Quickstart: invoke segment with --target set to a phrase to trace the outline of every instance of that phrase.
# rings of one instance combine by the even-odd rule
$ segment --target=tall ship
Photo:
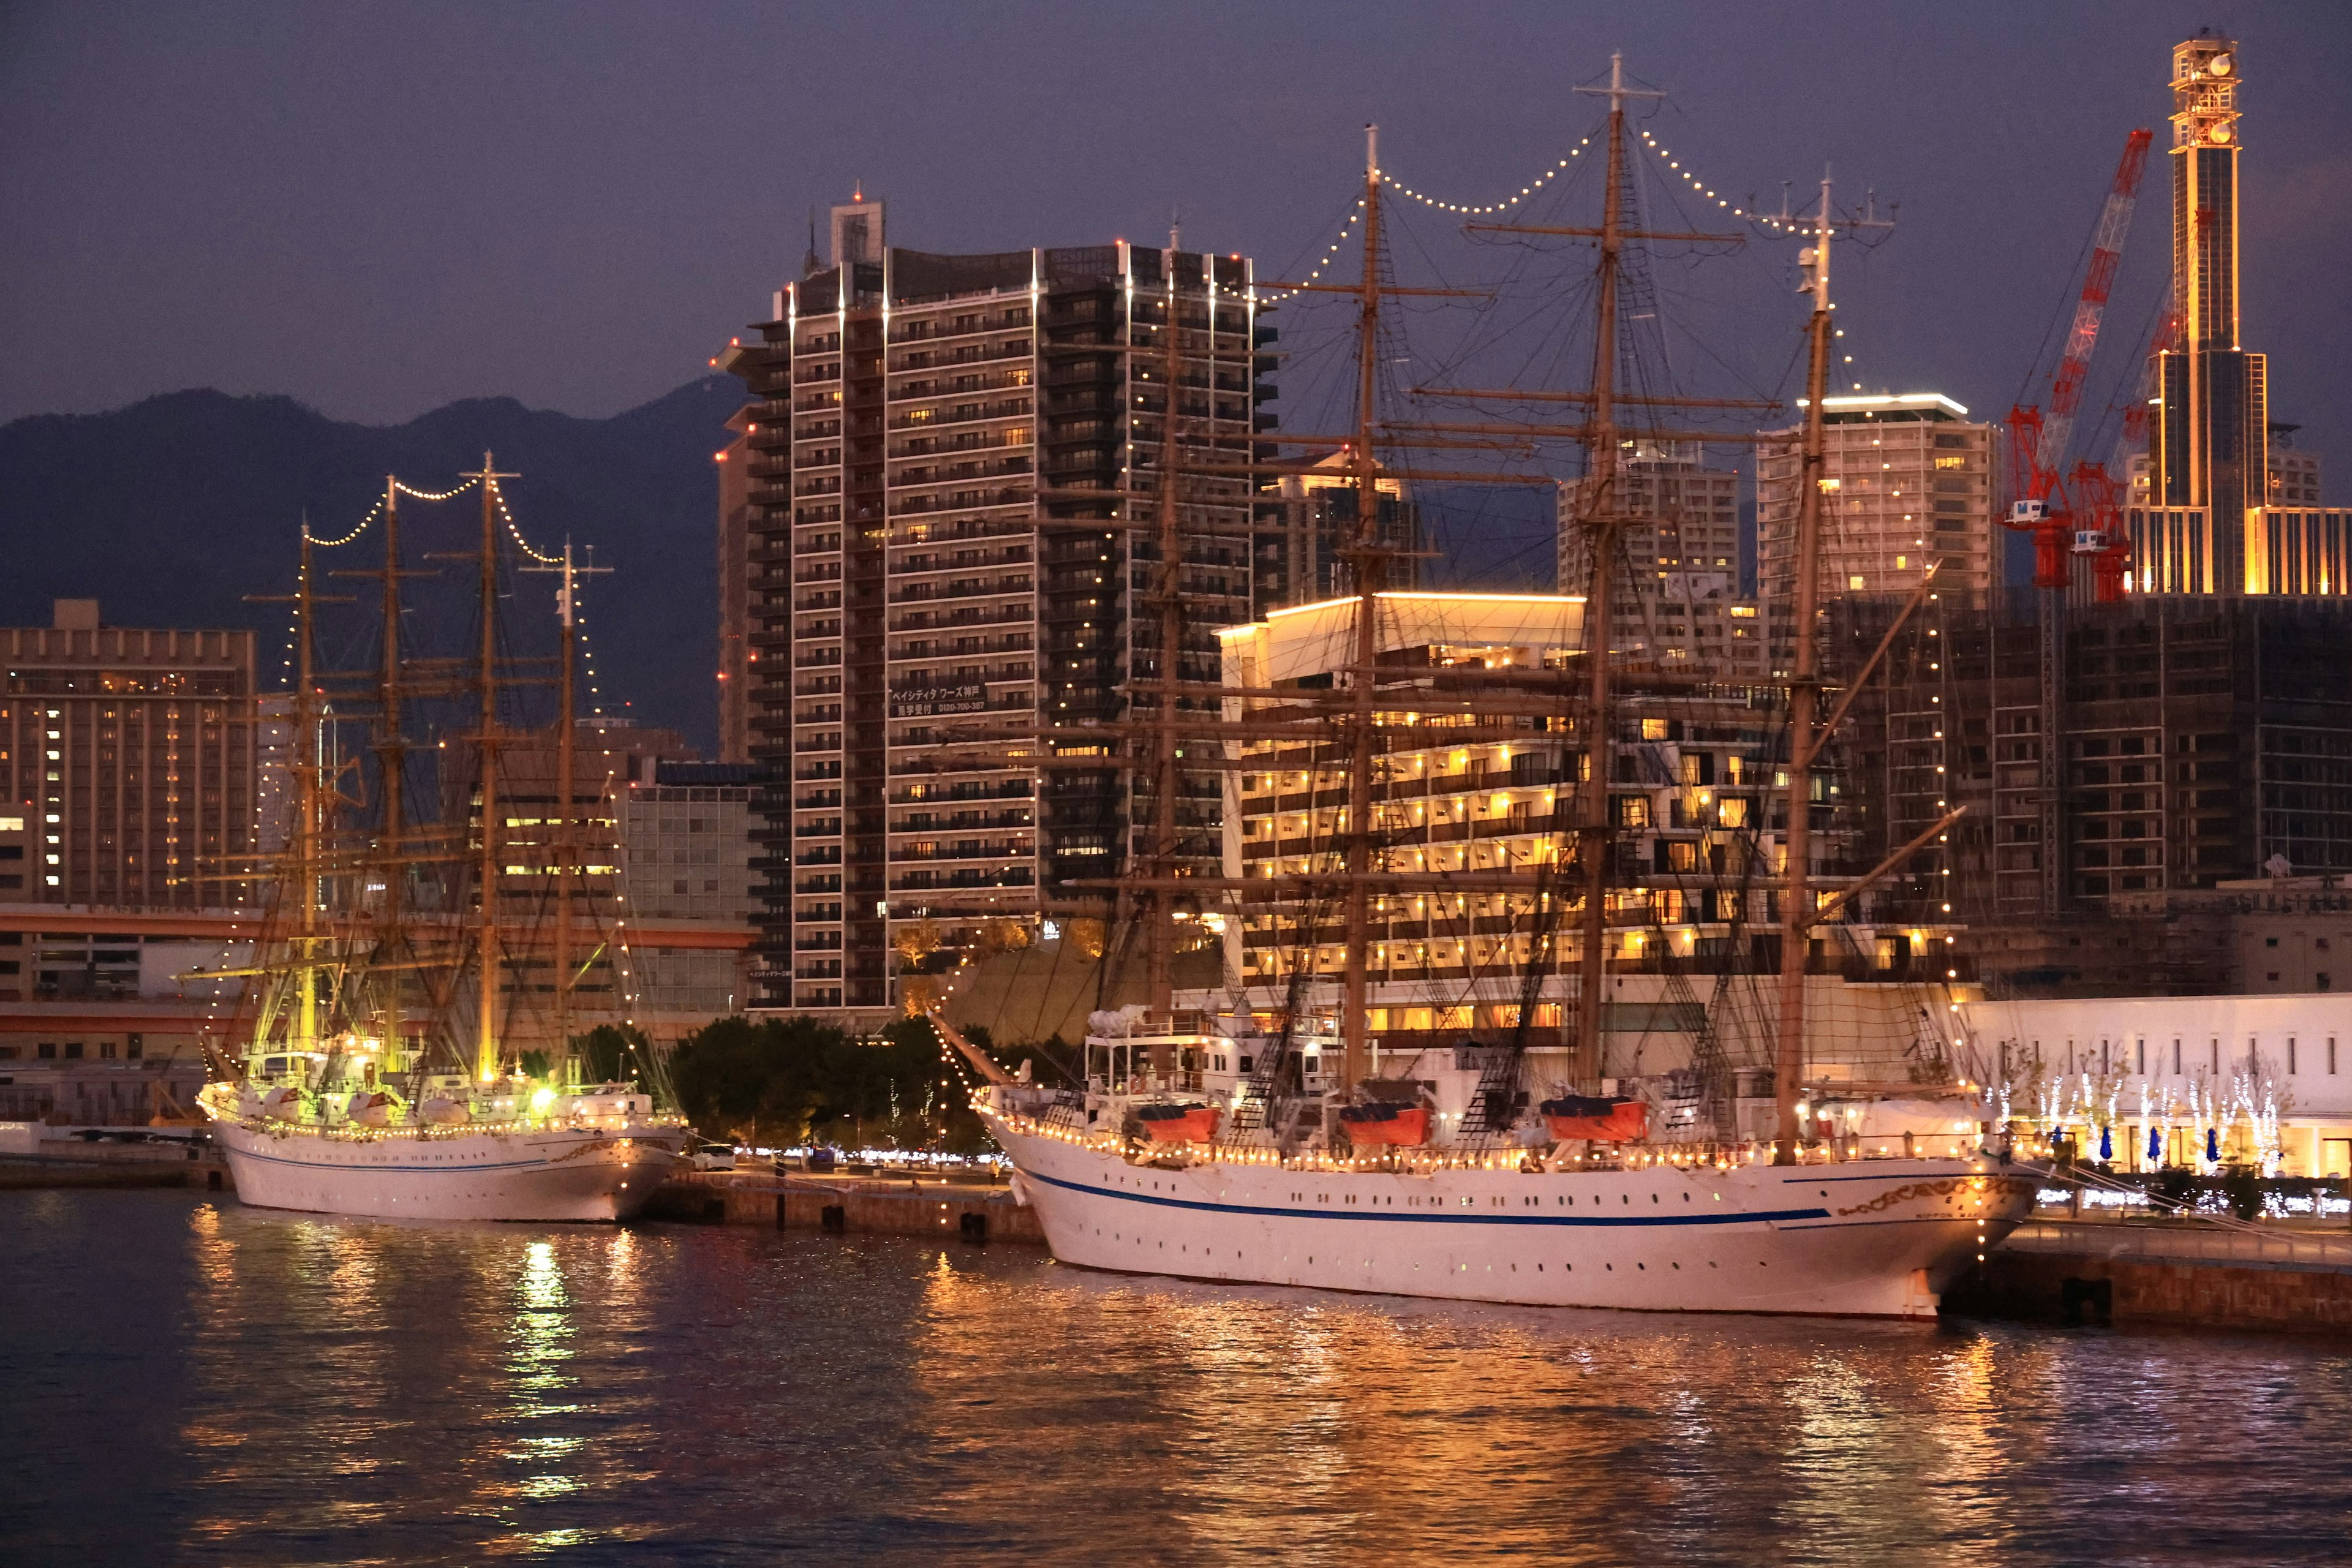
[[[1456,400],[1516,398],[1576,409],[1573,425],[1382,417],[1390,367],[1406,358],[1382,323],[1397,297],[1473,292],[1400,287],[1382,250],[1384,176],[1368,128],[1359,283],[1293,285],[1356,296],[1354,429],[1339,437],[1273,437],[1244,468],[1188,440],[1173,399],[1119,524],[1156,538],[1158,572],[1138,607],[1160,617],[1159,668],[1129,670],[1128,720],[1104,729],[1099,759],[1134,773],[1140,852],[1101,887],[1110,926],[1143,949],[1144,1002],[1097,1013],[1069,1082],[1009,1075],[940,1018],[942,1034],[987,1081],[976,1102],[1060,1261],[1108,1270],[1533,1305],[1917,1318],[2031,1210],[2037,1182],[2002,1142],[2003,1096],[1951,1034],[1941,988],[1838,987],[1838,944],[1864,899],[1959,815],[1866,868],[1832,858],[1821,839],[1831,737],[1885,648],[1833,683],[1822,661],[1824,403],[1834,345],[1830,251],[1845,230],[1824,178],[1817,214],[1769,226],[1809,241],[1801,259],[1809,313],[1793,586],[1776,654],[1746,680],[1657,658],[1617,597],[1664,558],[1629,560],[1629,540],[1661,549],[1656,486],[1633,470],[1662,444],[1726,437],[1666,426],[1696,409],[1759,406],[1644,390],[1633,348],[1658,298],[1640,247],[1740,240],[1644,222],[1628,174],[1636,151],[1621,59],[1607,79],[1605,127],[1579,145],[1603,164],[1597,224],[1471,223],[1496,237],[1565,236],[1593,248],[1593,268],[1562,290],[1591,303],[1591,381],[1577,390],[1451,390]],[[1400,589],[1417,551],[1402,490],[1411,450],[1528,450],[1549,439],[1581,449],[1578,472],[1559,484],[1565,597],[1530,596],[1480,616]],[[1348,499],[1347,596],[1227,634],[1216,679],[1186,669],[1185,566],[1221,542],[1185,494],[1189,477],[1311,470]],[[1648,963],[1624,911],[1666,895],[1635,889],[1622,782],[1654,773],[1689,800],[1724,796],[1700,841],[1712,962]],[[1543,812],[1523,854],[1480,843],[1480,825],[1441,813],[1438,770],[1468,768],[1475,749],[1502,812]],[[1183,816],[1205,774],[1233,815],[1255,798],[1276,842],[1253,856],[1224,837],[1223,876],[1204,875]],[[1226,985],[1179,991],[1175,952],[1206,927],[1223,931]],[[1741,741],[1720,779],[1695,780],[1675,745],[1705,735]],[[1396,1006],[1401,951],[1434,976],[1433,946],[1456,965],[1412,1009]],[[1175,385],[1181,332],[1172,286],[1160,340],[1129,351]],[[1675,1019],[1672,1054],[1625,1032],[1632,1014]],[[1671,976],[1622,1003],[1628,973]]]
[[[639,1212],[687,1148],[684,1120],[656,1108],[659,1064],[618,1029],[578,1031],[611,1012],[610,973],[611,900],[585,885],[614,861],[612,779],[579,777],[575,602],[583,572],[571,553],[531,550],[508,513],[489,454],[456,489],[431,495],[388,479],[381,502],[357,530],[331,541],[303,531],[292,608],[291,685],[279,713],[285,830],[257,865],[226,868],[223,878],[258,889],[259,924],[246,962],[188,978],[239,984],[231,1031],[205,1041],[211,1079],[198,1099],[244,1203],[268,1208],[420,1220],[617,1221]],[[479,490],[479,547],[429,558],[471,564],[479,577],[472,650],[453,656],[410,648],[403,583],[436,573],[403,563],[401,500],[451,501],[470,489]],[[321,607],[362,600],[318,592],[318,553],[360,544],[373,532],[381,564],[331,574],[376,580],[373,668],[334,670],[320,660]],[[519,655],[499,612],[513,570],[554,574],[560,650],[552,659]],[[557,688],[552,723],[524,724],[522,687]]]

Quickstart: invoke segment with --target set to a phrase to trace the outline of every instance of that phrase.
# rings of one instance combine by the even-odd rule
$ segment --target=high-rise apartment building
[[[1043,897],[1101,903],[1151,812],[1141,780],[1109,763],[1128,721],[1160,700],[1127,683],[1218,678],[1214,628],[1249,618],[1255,554],[1283,533],[1278,514],[1257,539],[1256,406],[1272,396],[1247,259],[1129,245],[946,256],[887,246],[882,203],[862,198],[833,212],[833,260],[778,291],[771,318],[721,360],[754,397],[746,416],[750,752],[760,768],[761,935],[752,1005],[881,1018],[900,1003],[901,980],[948,969],[992,921],[1034,919]],[[1171,413],[1181,465],[1183,646],[1160,647],[1153,516]],[[1187,775],[1177,816],[1185,857],[1214,868],[1217,776]],[[1165,376],[1171,293],[1180,362],[1173,388]]]
[[[1344,553],[1355,536],[1357,493],[1353,454],[1343,449],[1299,472],[1283,474],[1278,480],[1279,510],[1261,510],[1254,532],[1253,614],[1260,618],[1281,608],[1323,601],[1347,592],[1350,584]],[[1419,585],[1419,515],[1402,479],[1376,477],[1372,484],[1379,498],[1374,536],[1377,542],[1400,552],[1388,568],[1393,586],[1406,590]]]
[[[255,635],[246,630],[144,630],[101,626],[97,600],[58,600],[52,627],[0,630],[7,685],[0,702],[0,774],[9,782],[5,810],[0,810],[0,852],[19,847],[22,859],[0,858],[0,900],[128,908],[228,907],[239,902],[257,847]]]
[[[2134,488],[2126,527],[2133,549],[2126,590],[2153,594],[2339,595],[2352,593],[2352,511],[2319,503],[2316,465],[2272,463],[2266,355],[2242,348],[2240,334],[2240,57],[2234,41],[2202,31],[2172,50],[2171,228],[2174,342],[2155,354],[2147,485]]]
[[[728,421],[734,437],[715,457],[719,471],[718,539],[719,643],[716,676],[719,763],[742,764],[750,760],[750,676],[754,658],[750,644],[751,599],[750,547],[749,446],[742,429],[749,419],[740,410]]]
[[[1670,661],[1691,661],[1713,673],[1761,666],[1764,642],[1757,634],[1756,605],[1739,598],[1739,476],[1737,470],[1706,468],[1702,446],[1696,442],[1628,440],[1617,468],[1615,500],[1620,510],[1635,519],[1620,535],[1629,574],[1614,601],[1612,646],[1625,654]],[[1588,595],[1591,581],[1589,533],[1573,523],[1576,489],[1564,484],[1559,493],[1559,587],[1563,594]]]
[[[1937,393],[1832,396],[1824,400],[1826,453],[1822,531],[1823,595],[1907,595],[1931,563],[1937,563],[1937,592],[1946,595],[1989,595],[1995,575],[1992,426],[1969,421],[1966,407]],[[1801,429],[1769,434],[1758,447],[1757,490],[1759,594],[1768,602],[1788,603],[1793,592],[1795,536],[1802,457]]]

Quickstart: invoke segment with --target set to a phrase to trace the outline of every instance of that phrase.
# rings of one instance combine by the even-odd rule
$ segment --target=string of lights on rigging
[[[1549,182],[1569,168],[1590,144],[1590,138],[1584,138],[1561,159],[1535,176],[1528,185],[1521,187],[1517,194],[1484,205],[1455,203],[1434,197],[1407,186],[1383,171],[1380,174],[1381,183],[1400,194],[1431,207],[1464,216],[1486,216],[1504,213],[1530,198]]]
[[[1321,258],[1307,273],[1305,283],[1312,284],[1319,279],[1322,271],[1331,264],[1346,243],[1355,226],[1362,218],[1364,204],[1360,197],[1339,234]],[[1261,307],[1286,300],[1304,290],[1301,287],[1255,295],[1254,302]]]

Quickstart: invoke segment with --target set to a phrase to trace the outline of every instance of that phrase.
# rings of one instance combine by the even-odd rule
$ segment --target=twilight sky
[[[1276,276],[1327,242],[1353,194],[1364,121],[1381,121],[1384,166],[1413,187],[1471,202],[1517,188],[1590,129],[1597,106],[1569,89],[1606,71],[1610,50],[1671,95],[1645,123],[1710,184],[1768,199],[1833,162],[1844,194],[1901,200],[1896,237],[1843,274],[1846,348],[1868,385],[1937,389],[1997,416],[2059,310],[2126,131],[2164,124],[2168,46],[2205,24],[2239,38],[2244,79],[2245,343],[2272,354],[2273,409],[2332,464],[2331,500],[2352,492],[2352,7],[2336,0],[2266,4],[1805,4],[1294,5],[227,4],[9,3],[0,30],[0,416],[100,410],[183,386],[288,393],[337,417],[395,423],[455,397],[503,394],[581,416],[616,412],[687,381],[799,265],[806,211],[863,184],[887,198],[895,244],[976,251],[1159,237],[1180,207],[1188,246],[1252,253]],[[2110,342],[2143,331],[2165,268],[2166,188],[2151,177],[2110,317]],[[1795,300],[1748,318],[1748,362],[1784,361],[1800,319]],[[2093,403],[2111,394],[2118,369],[2094,376]]]

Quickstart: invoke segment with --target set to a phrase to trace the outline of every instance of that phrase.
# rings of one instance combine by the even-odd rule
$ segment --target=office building
[[[1824,603],[1840,595],[1906,596],[1933,563],[1938,593],[1985,602],[1996,580],[1993,431],[1989,425],[1969,421],[1967,408],[1937,393],[1837,396],[1824,399],[1825,454],[1821,590]],[[1795,538],[1802,458],[1801,429],[1772,432],[1759,443],[1757,460],[1759,590],[1767,604],[1787,605],[1793,594]]]
[[[0,701],[0,775],[8,781],[5,809],[0,807],[0,900],[146,908],[228,907],[241,902],[257,845],[254,633],[242,630],[146,630],[102,626],[96,600],[58,600],[51,627],[0,630],[8,685]]]
[[[2352,510],[2320,503],[2316,460],[2273,462],[2269,448],[2273,431],[2293,432],[2270,419],[2266,356],[2245,349],[2240,338],[2240,181],[2242,65],[2234,41],[2204,31],[2172,50],[2170,174],[2174,342],[2154,354],[2147,483],[2126,517],[2132,554],[2126,589],[2139,594],[2335,595],[2352,594]]]
[[[748,939],[757,906],[751,865],[754,769],[748,763],[711,763],[655,759],[643,765],[621,801],[625,903],[631,930],[646,933],[626,944],[623,982],[632,1013],[656,1040],[676,1039],[712,1020],[743,1011],[749,1004]]]
[[[831,259],[778,291],[770,318],[721,359],[747,384],[748,748],[764,780],[757,804],[761,935],[752,1004],[879,1022],[902,1004],[900,980],[945,971],[996,921],[1034,920],[1043,899],[1100,904],[1153,812],[1141,783],[1123,769],[1088,764],[1123,748],[1122,721],[1150,714],[1159,697],[1125,689],[1130,680],[1217,679],[1215,627],[1249,619],[1258,545],[1281,543],[1278,515],[1259,540],[1253,460],[1268,364],[1245,258],[1129,245],[952,256],[887,245],[883,203],[862,198],[833,211]],[[1181,448],[1185,642],[1163,650],[1150,599],[1159,574],[1151,521],[1171,404]],[[1183,857],[1213,867],[1217,779],[1187,774],[1178,813]],[[1180,337],[1179,385],[1163,384],[1171,279]]]

